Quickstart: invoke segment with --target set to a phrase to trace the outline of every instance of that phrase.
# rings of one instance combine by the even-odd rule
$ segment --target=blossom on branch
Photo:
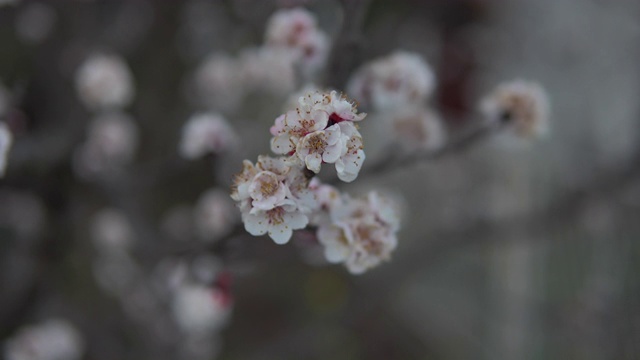
[[[481,101],[480,106],[481,111],[487,121],[494,124],[507,127],[510,131],[518,137],[525,139],[529,139],[541,136],[546,134],[548,130],[548,123],[549,103],[547,95],[545,91],[539,84],[520,80],[503,83]]]

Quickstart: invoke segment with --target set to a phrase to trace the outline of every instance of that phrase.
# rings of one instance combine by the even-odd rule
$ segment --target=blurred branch
[[[343,11],[343,22],[341,30],[337,36],[328,63],[325,85],[333,87],[337,89],[343,89],[349,76],[358,63],[358,59],[363,46],[362,45],[363,38],[362,29],[370,0],[341,0]]]

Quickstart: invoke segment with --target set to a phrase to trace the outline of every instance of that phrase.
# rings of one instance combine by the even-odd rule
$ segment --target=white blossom
[[[192,160],[203,156],[208,153],[219,154],[224,152],[236,146],[238,142],[238,137],[225,118],[218,114],[214,113],[201,113],[192,116],[182,128],[182,135],[179,146],[179,151],[182,157]]]
[[[202,103],[218,109],[228,111],[236,109],[244,95],[244,90],[242,82],[241,66],[233,59],[225,55],[219,54],[215,54],[208,57],[198,68],[195,73],[194,79],[197,91]]]
[[[129,115],[122,113],[115,112],[100,115],[91,122],[87,131],[87,138],[83,144],[76,150],[75,159],[76,170],[82,175],[100,174],[118,169],[125,165],[129,164],[133,159],[138,146],[138,129],[136,124]]]
[[[84,344],[81,335],[75,327],[67,321],[60,319],[51,319],[41,323],[24,327],[14,336],[6,341],[4,348],[4,354],[7,360],[73,360],[80,359],[84,352]]]
[[[197,235],[203,240],[210,240],[215,239],[229,232],[233,227],[237,219],[235,206],[229,197],[228,193],[219,189],[212,189],[203,193],[198,200],[193,213]]]
[[[447,138],[447,134],[441,119],[434,111],[423,107],[411,107],[386,115],[391,117],[393,130],[400,145],[410,150],[423,150],[432,151],[440,149],[445,143]]]
[[[386,57],[374,61],[365,65],[356,72],[349,81],[347,88],[349,94],[359,101],[362,106],[369,107],[375,110],[394,110],[409,105],[422,103],[430,97],[435,87],[435,76],[429,66],[419,54],[402,51],[398,51]]]
[[[92,110],[113,109],[122,108],[130,104],[133,99],[134,93],[134,86],[131,73],[126,63],[121,57],[114,55],[97,54],[90,57],[81,65],[77,71],[75,81],[78,95],[88,109]]]
[[[545,135],[548,130],[548,123],[549,103],[547,95],[543,88],[539,84],[520,80],[509,82],[501,84],[481,101],[480,109],[486,120],[491,123],[506,126],[512,133],[521,138],[527,139]]]
[[[378,265],[383,261],[390,260],[391,252],[397,247],[397,239],[396,234],[399,228],[399,215],[397,206],[390,200],[382,197],[377,192],[372,192],[365,198],[353,199],[346,195],[341,196],[341,203],[336,204],[329,208],[329,216],[330,220],[320,225],[317,232],[318,240],[324,246],[326,259],[333,263],[343,263],[352,274],[360,274]]]
[[[244,160],[244,170],[235,177],[231,197],[237,201],[240,208],[245,229],[254,236],[268,234],[275,243],[282,244],[287,243],[291,238],[293,230],[302,229],[308,224],[309,220],[308,216],[317,206],[314,194],[308,188],[308,181],[300,167],[290,166],[284,158],[273,158],[265,156],[260,156],[255,166],[251,162]]]
[[[305,166],[309,170],[318,173],[322,163],[334,163],[340,179],[347,182],[353,181],[357,176],[365,157],[363,149],[362,137],[353,122],[362,120],[367,114],[357,112],[356,107],[349,100],[333,91],[326,93],[316,91],[307,93],[299,99],[298,107],[278,117],[271,129],[272,138],[271,145],[272,151],[277,154],[285,154],[291,156],[294,161]]]
[[[11,132],[6,123],[0,121],[0,178],[4,176],[6,171],[8,160],[8,154],[13,142],[13,137]]]
[[[241,72],[242,85],[248,90],[260,91],[280,95],[288,94],[294,90],[296,86],[296,78],[295,65],[296,57],[295,53],[286,49],[281,49],[269,47],[260,47],[245,50],[240,56]]]
[[[172,301],[172,310],[174,318],[182,330],[188,334],[199,335],[213,331],[218,330],[228,322],[231,310],[231,305],[229,301],[228,295],[221,290],[215,288],[194,284],[184,284],[175,289]]]
[[[328,56],[330,43],[327,35],[317,27],[317,22],[313,14],[301,8],[285,9],[279,10],[272,15],[267,24],[265,40],[267,46],[291,51],[294,55],[296,63],[300,65],[302,72],[308,75],[312,74],[324,66]]]

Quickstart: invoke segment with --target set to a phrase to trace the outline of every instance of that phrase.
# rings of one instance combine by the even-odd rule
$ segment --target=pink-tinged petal
[[[306,155],[305,162],[307,168],[315,173],[317,173],[320,171],[322,162],[322,157],[321,155],[317,153]]]
[[[285,114],[284,114],[275,119],[275,123],[270,129],[270,133],[274,136],[280,135],[284,133],[285,131],[285,125],[284,121],[285,117]]]

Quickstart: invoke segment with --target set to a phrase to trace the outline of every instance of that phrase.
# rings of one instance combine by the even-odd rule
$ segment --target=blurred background
[[[5,359],[640,359],[640,65],[640,2],[589,0],[450,1],[318,0],[54,1],[0,0],[0,118],[14,134],[5,177],[0,180],[0,338]],[[427,103],[439,113],[446,131],[453,134],[476,120],[479,99],[503,81],[521,78],[538,81],[549,92],[550,134],[525,146],[510,146],[489,137],[453,154],[361,178],[340,188],[356,194],[382,188],[405,200],[399,244],[391,260],[358,277],[324,261],[312,237],[301,232],[288,246],[277,246],[266,237],[254,238],[238,230],[239,213],[227,197],[232,175],[241,170],[241,161],[269,153],[269,128],[291,94],[307,83],[344,90],[357,68],[401,49],[421,55],[435,73],[435,91]],[[273,12],[294,7],[307,8],[326,38],[318,41],[319,60],[292,71],[279,53],[264,51],[265,29]],[[181,147],[185,123],[196,113],[224,118],[237,137],[225,152],[189,157]],[[363,169],[396,147],[389,147],[380,120],[360,123],[368,156]],[[97,84],[118,78],[111,103],[91,94],[96,89],[83,87],[83,77],[98,77]],[[91,70],[88,61],[102,55],[106,70]]]

